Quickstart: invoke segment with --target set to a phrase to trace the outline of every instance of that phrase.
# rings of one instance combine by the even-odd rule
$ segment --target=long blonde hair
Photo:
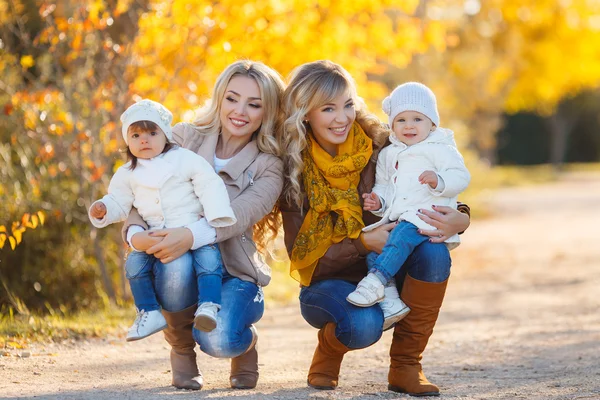
[[[356,111],[356,120],[367,134],[374,142],[376,148],[381,147],[390,133],[377,117],[367,112],[365,104],[358,97],[356,93],[356,85],[350,74],[340,65],[327,60],[321,60],[300,65],[291,73],[288,86],[283,95],[282,105],[285,118],[282,124],[282,130],[279,136],[280,147],[283,152],[282,157],[284,161],[286,179],[282,199],[288,204],[293,204],[301,209],[303,200],[301,176],[304,167],[301,153],[307,146],[306,135],[310,130],[310,126],[303,122],[310,111],[332,101],[342,94],[347,93],[354,99]]]
[[[229,65],[218,77],[213,90],[211,99],[198,113],[198,117],[194,123],[199,134],[211,134],[220,133],[222,126],[220,118],[221,105],[227,86],[232,78],[236,76],[245,76],[253,79],[259,87],[264,111],[262,122],[260,127],[254,134],[259,151],[280,157],[281,153],[279,145],[275,135],[280,130],[281,112],[280,103],[285,86],[279,73],[262,63],[248,60],[240,60]],[[281,221],[279,210],[276,205],[272,211],[255,224],[253,228],[254,241],[260,250],[264,251],[268,243],[276,237]]]

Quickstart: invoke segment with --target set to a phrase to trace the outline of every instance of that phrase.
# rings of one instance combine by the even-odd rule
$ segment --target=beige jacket
[[[259,254],[253,241],[253,226],[271,211],[281,193],[283,185],[283,163],[277,156],[260,152],[255,140],[251,140],[239,153],[234,156],[218,174],[225,183],[237,221],[233,226],[216,228],[217,238],[225,267],[230,274],[243,280],[252,282],[265,287],[271,279],[270,269]],[[179,145],[200,155],[214,167],[214,157],[219,135],[201,135],[192,124],[181,123],[173,126],[173,140]],[[126,222],[123,230],[125,234],[128,227],[134,225],[147,226],[136,212],[132,212]]]

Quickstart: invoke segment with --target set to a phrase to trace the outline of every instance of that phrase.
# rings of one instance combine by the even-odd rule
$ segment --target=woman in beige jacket
[[[203,380],[196,363],[195,341],[202,351],[214,357],[232,358],[230,381],[232,388],[246,389],[255,387],[258,379],[257,332],[253,324],[261,318],[264,310],[262,287],[270,282],[270,270],[256,249],[277,234],[278,220],[274,207],[283,186],[283,166],[275,134],[277,127],[280,99],[285,88],[278,73],[261,63],[239,60],[226,68],[215,84],[211,104],[204,109],[195,124],[178,123],[173,129],[173,139],[180,145],[204,157],[214,168],[225,183],[237,221],[235,225],[224,228],[213,228],[203,219],[186,227],[147,232],[146,226],[136,213],[131,214],[124,228],[128,242],[137,250],[153,254],[159,261],[154,264],[154,283],[168,326],[164,337],[171,346],[172,383],[174,387],[197,390],[202,388]],[[222,273],[221,308],[217,315],[217,328],[209,333],[192,329],[197,296],[197,289],[192,262],[174,262],[190,250],[207,245],[219,246],[223,260],[216,260],[212,267]]]

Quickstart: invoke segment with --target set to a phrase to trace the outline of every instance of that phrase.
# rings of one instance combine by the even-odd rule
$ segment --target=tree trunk
[[[100,244],[100,238],[97,233],[97,229],[94,228],[93,238],[94,242],[94,249],[95,257],[99,266],[105,291],[112,304],[116,303],[116,296],[108,270],[106,264],[105,258],[103,252],[102,246]]]
[[[554,114],[547,118],[545,120],[550,133],[550,162],[556,170],[560,170],[562,168],[565,158],[568,140],[573,124],[570,124],[568,120],[563,116],[561,112],[557,110]]]

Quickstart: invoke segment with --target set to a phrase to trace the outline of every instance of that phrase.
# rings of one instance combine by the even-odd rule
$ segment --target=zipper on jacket
[[[259,280],[259,275],[256,267],[253,261],[249,259],[251,258],[250,257],[246,250],[242,247],[242,248],[244,252],[251,262],[252,268],[254,270],[255,274],[256,282],[257,286],[262,287],[262,285],[258,282]],[[241,236],[241,240],[243,243],[247,242],[247,239],[245,233],[242,233]],[[257,251],[256,248],[255,251]]]
[[[254,185],[253,175],[251,171],[248,171],[248,175],[250,182],[249,180],[249,185],[252,186]]]

